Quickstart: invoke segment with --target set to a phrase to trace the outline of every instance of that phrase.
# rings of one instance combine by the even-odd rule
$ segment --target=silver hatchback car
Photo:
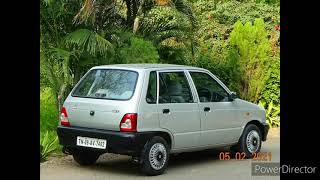
[[[233,151],[245,153],[246,157],[250,158],[261,149],[261,143],[266,140],[269,127],[267,123],[264,109],[252,103],[240,99],[232,92],[215,76],[209,71],[205,69],[187,66],[164,64],[121,64],[117,65],[96,66],[90,69],[78,83],[66,99],[61,110],[60,123],[57,129],[60,144],[64,146],[62,152],[73,155],[75,161],[81,165],[87,165],[94,164],[100,155],[107,152],[132,156],[135,161],[140,165],[142,171],[148,175],[158,175],[163,173],[167,166],[170,154],[191,151],[196,151],[226,146],[230,146]]]

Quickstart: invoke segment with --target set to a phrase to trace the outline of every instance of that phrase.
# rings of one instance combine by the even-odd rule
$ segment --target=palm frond
[[[193,28],[197,26],[197,22],[193,12],[192,9],[191,5],[189,5],[189,3],[187,1],[183,0],[174,0],[173,3],[176,9],[180,12],[186,15],[187,15],[188,18],[191,23],[191,24]]]
[[[74,18],[74,22],[78,22],[81,23],[88,19],[92,13],[94,8],[94,5],[96,0],[84,0],[84,3],[82,7],[79,11]]]
[[[114,49],[112,44],[107,40],[98,34],[94,32],[87,29],[79,29],[69,34],[65,37],[65,43],[68,48],[77,48],[81,50],[79,51],[85,51],[89,53],[90,55],[95,56],[99,56],[108,57],[108,56],[113,54],[114,53]]]
[[[86,21],[91,17],[92,17],[95,19],[103,20],[102,21],[103,24],[105,22],[104,19],[111,18],[117,15],[117,10],[116,6],[117,0],[84,0],[84,2],[81,8],[74,18],[73,21],[75,23],[82,23]]]
[[[152,41],[156,44],[160,44],[163,41],[167,39],[175,37],[175,38],[180,39],[183,37],[184,33],[184,32],[180,30],[172,29],[173,30],[168,30],[159,32],[151,38],[155,39]]]
[[[74,53],[72,51],[68,51],[60,48],[53,48],[49,50],[50,56],[55,62],[55,67],[52,67],[55,69],[55,73],[57,77],[60,77],[60,83],[62,83],[62,79],[67,85],[72,84],[72,73],[70,67],[70,60],[71,56],[76,57]]]

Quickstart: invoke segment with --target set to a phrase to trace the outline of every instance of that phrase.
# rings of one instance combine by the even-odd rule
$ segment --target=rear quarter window
[[[150,71],[148,86],[146,98],[147,103],[150,104],[156,104],[157,100],[157,75],[155,71],[152,71],[151,73]]]

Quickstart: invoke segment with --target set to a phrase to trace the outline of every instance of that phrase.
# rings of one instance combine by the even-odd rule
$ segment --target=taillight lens
[[[127,113],[129,114],[125,114],[122,119],[120,123],[120,131],[123,132],[136,132],[137,130],[137,114],[135,113]]]
[[[66,126],[70,126],[70,123],[68,119],[67,111],[65,107],[63,107],[61,108],[60,117],[60,121],[61,125]]]

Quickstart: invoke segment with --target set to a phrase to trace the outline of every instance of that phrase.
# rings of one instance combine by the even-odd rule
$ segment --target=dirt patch
[[[275,138],[280,137],[280,128],[279,127],[277,128],[272,128],[269,130],[267,138]]]

